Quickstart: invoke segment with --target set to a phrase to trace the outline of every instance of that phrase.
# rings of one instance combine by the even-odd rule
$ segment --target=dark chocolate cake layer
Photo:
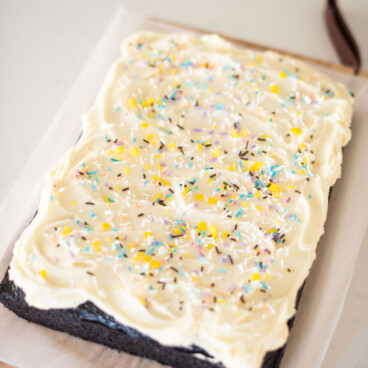
[[[206,357],[212,356],[198,346],[191,346],[190,348],[165,346],[132,328],[120,324],[113,318],[102,311],[89,301],[75,308],[42,310],[27,305],[23,291],[10,280],[7,272],[0,286],[0,301],[10,310],[19,316],[27,320],[55,330],[66,332],[77,337],[104,345],[108,347],[134,355],[154,360],[162,364],[178,368],[223,368],[222,363],[214,363],[198,358],[194,354],[200,354]],[[262,364],[262,368],[277,368],[281,360],[285,347],[267,353]],[[298,294],[296,304],[298,304],[301,295],[302,287]],[[294,318],[292,318],[288,324],[291,329]]]

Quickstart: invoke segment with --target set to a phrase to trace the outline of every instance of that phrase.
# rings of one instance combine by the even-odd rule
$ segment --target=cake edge
[[[211,355],[201,348],[194,345],[189,348],[166,346],[132,328],[120,324],[112,317],[102,311],[90,302],[86,302],[75,308],[42,310],[28,305],[26,301],[24,292],[10,280],[7,271],[0,285],[0,302],[8,309],[20,317],[26,320],[54,330],[61,331],[88,341],[94,342],[116,350],[140,357],[156,361],[164,365],[180,368],[185,368],[189,366],[193,368],[224,368],[224,364],[209,361],[196,357],[195,354],[200,354],[211,359]],[[275,368],[279,367],[286,345],[276,350],[267,352],[262,363],[262,368]],[[300,300],[304,283],[298,292],[296,300],[296,310]],[[290,332],[295,319],[295,314],[288,322],[288,327]]]

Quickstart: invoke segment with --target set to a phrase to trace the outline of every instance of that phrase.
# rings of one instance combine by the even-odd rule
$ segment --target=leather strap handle
[[[359,49],[355,40],[340,12],[337,5],[336,0],[328,0],[325,16],[327,27],[329,34],[335,49],[342,64],[347,65],[353,67],[355,74],[358,74],[361,66],[361,61]]]

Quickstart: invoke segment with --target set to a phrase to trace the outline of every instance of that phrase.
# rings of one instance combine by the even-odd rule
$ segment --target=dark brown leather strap
[[[350,66],[354,68],[355,74],[358,74],[361,64],[361,60],[359,50],[357,44],[354,39],[352,35],[338,8],[337,4],[335,0],[328,0],[328,3],[325,15],[327,27],[332,42],[341,62],[345,65]]]

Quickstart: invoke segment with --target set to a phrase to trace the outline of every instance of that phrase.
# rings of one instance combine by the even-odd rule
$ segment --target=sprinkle
[[[70,227],[66,226],[65,228],[64,226],[64,230],[60,233],[63,235],[67,235],[70,234],[73,229]]]
[[[132,108],[136,107],[138,105],[137,101],[131,98],[129,98],[128,101],[128,106]]]
[[[212,197],[208,199],[208,203],[214,205],[218,204],[217,203],[217,199],[214,197]]]
[[[197,226],[200,231],[205,231],[207,228],[207,224],[204,222],[199,222]]]
[[[197,194],[196,193],[195,198],[197,201],[202,201],[204,198],[205,197],[201,194]]]
[[[210,234],[214,237],[217,237],[218,233],[218,230],[216,226],[214,225],[210,225],[209,230]]]
[[[42,269],[39,271],[39,273],[44,280],[47,276],[47,274],[46,270]]]
[[[275,94],[278,94],[279,92],[279,87],[276,85],[271,85],[270,87],[270,91]]]
[[[297,136],[301,134],[302,132],[302,130],[301,129],[297,127],[294,127],[290,129],[293,134]]]
[[[139,298],[140,301],[145,308],[148,308],[148,303],[146,298]]]
[[[111,225],[107,223],[102,223],[101,228],[104,230],[110,230],[111,229]]]
[[[260,169],[263,165],[263,163],[261,162],[255,162],[248,170],[248,171],[252,171],[252,172]]]
[[[279,74],[280,77],[284,79],[287,78],[287,75],[285,71],[281,71]]]
[[[158,269],[161,265],[161,263],[157,260],[153,260],[150,264],[151,268],[156,269]]]
[[[254,281],[260,280],[261,277],[260,274],[256,273],[254,273],[251,278],[253,282]]]

